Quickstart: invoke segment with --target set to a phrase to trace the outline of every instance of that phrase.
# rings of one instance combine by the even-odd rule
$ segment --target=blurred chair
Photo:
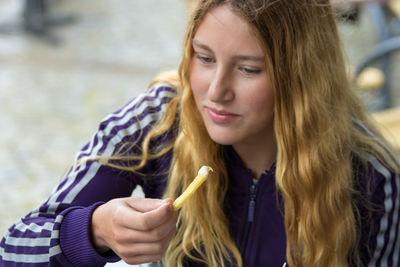
[[[366,72],[373,73],[378,73],[380,70],[383,74],[383,80],[381,75],[376,75],[380,80],[380,82],[375,84],[380,86],[377,87],[377,97],[379,101],[374,110],[382,110],[393,107],[392,93],[393,83],[393,79],[391,71],[392,63],[392,54],[400,50],[400,0],[387,0],[387,1],[376,3],[369,3],[365,6],[372,20],[377,38],[377,43],[374,48],[357,67],[355,71],[355,76],[358,77],[367,76]],[[376,67],[376,71],[371,72],[371,67]]]
[[[56,16],[51,15],[51,8],[49,8],[50,5],[55,3],[57,1],[37,0],[23,0],[21,7],[21,23],[18,19],[18,23],[12,22],[8,23],[4,21],[0,26],[0,34],[16,34],[22,32],[28,33],[33,35],[51,44],[59,44],[60,40],[51,30],[53,27],[67,25],[72,23],[77,20],[77,16],[73,15],[65,15],[56,17]]]
[[[67,15],[59,17],[55,17],[49,14],[49,9],[48,7],[51,2],[44,0],[25,0],[22,14],[23,20],[23,28],[26,32],[31,33],[39,37],[43,37],[51,41],[55,42],[58,40],[55,36],[51,34],[50,29],[55,26],[60,26],[69,24],[75,21],[76,17],[72,15]]]
[[[396,107],[398,108],[393,108],[377,112],[375,112],[372,114],[375,120],[377,121],[384,136],[389,142],[398,154],[400,155],[400,107]]]
[[[23,27],[25,31],[31,32],[35,34],[44,34],[47,32],[46,13],[46,2],[42,0],[25,0],[22,16],[23,16]]]
[[[400,107],[394,107],[393,105],[391,88],[395,88],[392,86],[391,65],[391,58],[393,53],[400,52],[400,0],[331,0],[334,5],[339,6],[343,4],[351,8],[363,6],[369,14],[374,25],[377,42],[374,48],[356,68],[355,73],[356,83],[360,89],[369,90],[377,90],[377,96],[380,100],[376,110],[372,110],[372,115],[377,122],[384,136],[400,156]],[[400,85],[396,85],[398,89]]]

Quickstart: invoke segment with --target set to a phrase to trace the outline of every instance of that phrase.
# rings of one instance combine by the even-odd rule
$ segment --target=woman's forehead
[[[206,14],[198,27],[193,39],[195,44],[205,44],[211,46],[220,46],[241,48],[252,51],[252,53],[262,52],[261,45],[252,28],[248,23],[248,22],[231,9],[233,8],[226,5],[221,5],[211,10]]]

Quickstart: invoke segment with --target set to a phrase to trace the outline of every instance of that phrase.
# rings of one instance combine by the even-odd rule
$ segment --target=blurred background
[[[19,218],[44,201],[72,163],[76,152],[90,139],[101,119],[120,107],[147,87],[148,83],[158,72],[177,68],[179,60],[187,14],[195,0],[138,0],[134,1],[114,0],[51,0],[0,0],[0,207],[0,235]],[[371,111],[391,132],[392,141],[398,137],[400,124],[400,49],[399,1],[366,1],[359,0],[335,4],[339,14],[339,26],[350,72],[357,76],[355,88]]]

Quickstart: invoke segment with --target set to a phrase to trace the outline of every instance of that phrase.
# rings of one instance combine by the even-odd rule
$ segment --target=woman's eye
[[[214,63],[214,59],[210,57],[198,54],[197,53],[197,58],[202,62],[206,64],[213,63]]]
[[[257,68],[253,68],[244,67],[240,68],[243,73],[244,71],[244,73],[249,75],[253,74],[257,74],[261,72],[261,70]]]

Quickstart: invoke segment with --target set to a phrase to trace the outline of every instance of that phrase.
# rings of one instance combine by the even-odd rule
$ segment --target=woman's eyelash
[[[204,63],[213,63],[214,61],[214,59],[210,57],[201,55],[199,54],[196,55],[196,56],[198,59]]]
[[[215,62],[215,60],[211,57],[196,53],[196,58],[200,60],[202,63],[206,64],[210,64]],[[257,74],[261,72],[261,70],[257,68],[242,67],[238,68],[243,72],[248,75]]]
[[[261,72],[261,70],[260,69],[256,69],[244,67],[241,68],[241,69],[244,73],[249,74],[257,74]]]

